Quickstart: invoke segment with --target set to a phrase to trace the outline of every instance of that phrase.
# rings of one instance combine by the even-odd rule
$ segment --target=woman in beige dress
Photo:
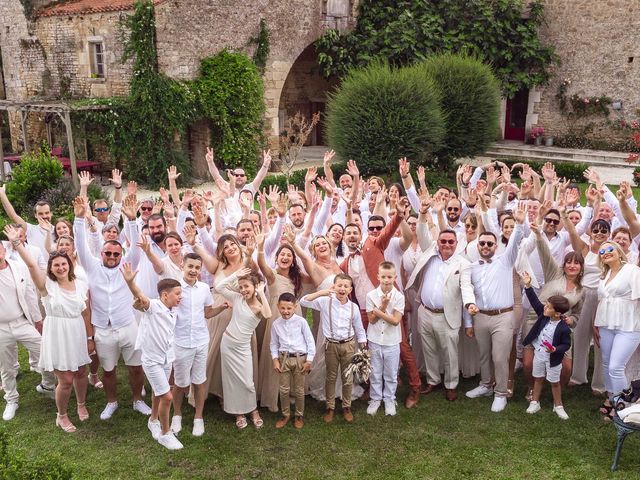
[[[256,387],[253,380],[253,357],[251,344],[255,329],[262,319],[271,317],[271,310],[265,294],[265,286],[260,276],[247,268],[243,268],[228,276],[217,285],[218,292],[232,303],[232,318],[225,330],[220,345],[222,381],[224,393],[224,411],[236,416],[236,425],[239,430],[247,426],[246,414],[250,412],[252,422],[257,429],[263,427],[263,421],[257,409]]]
[[[272,315],[261,322],[256,330],[259,349],[259,368],[260,388],[257,393],[261,406],[267,408],[272,412],[278,412],[279,384],[279,376],[273,367],[270,350],[271,334],[271,327],[274,321],[280,316],[277,306],[279,296],[283,293],[290,293],[298,297],[301,291],[303,278],[307,276],[302,274],[297,263],[297,258],[293,248],[287,245],[280,246],[275,255],[276,268],[272,269],[267,263],[264,253],[264,234],[259,234],[256,239],[258,250],[258,265],[265,278],[268,288],[268,297]],[[298,304],[295,314],[301,315],[301,310]]]

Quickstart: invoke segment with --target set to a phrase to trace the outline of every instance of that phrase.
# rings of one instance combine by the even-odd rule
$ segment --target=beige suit
[[[431,311],[421,304],[420,298],[423,283],[430,280],[425,275],[429,261],[439,253],[433,244],[420,257],[414,270],[407,283],[406,290],[414,290],[417,301],[420,305],[418,309],[418,325],[427,367],[427,379],[429,384],[436,385],[441,382],[440,373],[443,369],[445,373],[445,389],[456,389],[458,382],[459,371],[458,364],[458,340],[462,319],[463,304],[475,303],[474,291],[471,283],[470,262],[459,255],[454,255],[449,261],[448,269],[444,283],[443,302],[444,312],[438,313]],[[445,365],[440,366],[441,359]]]

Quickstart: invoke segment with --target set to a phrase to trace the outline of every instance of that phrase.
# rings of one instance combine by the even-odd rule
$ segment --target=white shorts
[[[169,363],[162,364],[150,362],[142,363],[142,365],[144,372],[151,386],[154,395],[159,396],[163,395],[170,391],[169,379],[170,377],[172,365]]]
[[[550,366],[550,360],[548,356],[540,354],[536,351],[534,355],[532,371],[533,378],[545,378],[551,383],[556,383],[560,381],[560,376],[562,367],[562,363],[559,364],[553,367]]]
[[[108,372],[114,370],[121,355],[124,361],[127,366],[139,366],[142,364],[141,359],[141,351],[135,349],[135,345],[138,331],[138,326],[137,322],[133,321],[127,325],[118,329],[115,329],[111,327],[101,328],[94,326],[94,335],[96,347],[96,351],[101,365],[104,370]]]
[[[175,359],[173,364],[174,372],[174,379],[175,385],[181,388],[186,388],[193,384],[197,385],[202,384],[206,381],[206,367],[209,347],[209,343],[193,348],[185,348],[174,344]]]

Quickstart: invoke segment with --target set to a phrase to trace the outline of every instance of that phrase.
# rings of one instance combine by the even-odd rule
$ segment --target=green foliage
[[[9,434],[4,430],[0,430],[0,480],[35,480],[39,479],[56,480],[72,480],[72,470],[61,462],[60,459],[48,456],[39,458],[35,460],[28,460],[21,451],[10,450],[9,445]]]
[[[528,5],[529,15],[523,14],[523,0],[363,0],[359,5],[357,24],[352,32],[343,33],[333,30],[328,31],[317,41],[318,60],[323,74],[344,76],[351,68],[365,66],[376,58],[385,58],[394,65],[406,65],[426,58],[435,53],[449,52],[471,54],[483,59],[490,65],[501,84],[503,93],[510,97],[520,90],[547,83],[551,75],[549,68],[559,62],[553,48],[542,44],[537,32],[543,21],[544,6],[542,0],[536,0]]]
[[[440,107],[440,91],[429,76],[417,74],[413,69],[397,69],[380,62],[375,62],[365,69],[351,71],[342,83],[338,91],[330,95],[327,107],[326,127],[329,143],[341,158],[351,158],[357,161],[364,176],[373,171],[389,173],[396,169],[398,158],[407,156],[417,164],[423,164],[429,159],[431,154],[442,147],[445,134],[445,119]]]
[[[633,180],[635,184],[635,185],[640,187],[640,167],[636,167],[633,172]]]
[[[462,55],[446,54],[432,56],[415,66],[416,74],[430,76],[438,86],[442,94],[441,106],[446,119],[446,134],[443,148],[436,152],[439,162],[466,156],[472,157],[481,153],[495,140],[499,130],[500,99],[500,90],[499,85],[490,68],[479,60]]]
[[[212,121],[212,145],[216,152],[216,157],[223,167],[233,168],[241,165],[250,175],[256,172],[256,160],[259,156],[263,133],[263,122],[262,117],[264,110],[262,79],[256,66],[245,55],[224,50],[213,57],[205,59],[201,62],[200,76],[192,84],[197,97],[198,112]]]
[[[172,80],[158,71],[155,38],[154,6],[152,0],[136,0],[134,13],[123,20],[124,61],[133,59],[133,73],[129,96],[83,101],[77,104],[105,105],[106,110],[77,112],[77,118],[88,123],[93,131],[92,140],[104,144],[120,168],[126,165],[127,173],[134,179],[154,187],[166,184],[167,178],[166,170],[171,165],[176,165],[182,174],[178,182],[189,182],[190,164],[182,143],[188,126],[193,120],[204,117],[210,120],[212,129],[212,142],[219,160],[236,166],[241,165],[250,173],[256,170],[255,163],[263,143],[262,116],[264,109],[262,79],[256,66],[243,54],[224,51],[215,56],[202,60],[200,77],[192,82],[180,82]]]
[[[63,169],[62,165],[58,159],[52,156],[48,146],[43,145],[39,150],[23,155],[20,162],[12,171],[12,181],[6,184],[6,189],[7,195],[16,210],[21,211],[25,210],[31,199],[39,199],[46,190],[57,183],[63,176]]]
[[[558,177],[568,179],[575,183],[580,183],[583,179],[583,172],[590,166],[583,163],[554,162],[553,165]],[[540,171],[545,162],[526,160],[526,163],[531,166],[531,168],[537,171]],[[504,160],[500,159],[506,164],[510,166],[516,163],[519,163],[523,161],[522,159],[506,159]],[[516,168],[514,176],[520,171]]]
[[[257,36],[250,39],[250,43],[256,44],[256,49],[253,56],[253,61],[263,75],[270,51],[270,34],[264,19],[260,19],[260,30]]]
[[[269,186],[274,185],[278,186],[283,193],[287,191],[287,177],[283,174],[268,174],[261,183],[261,189],[268,189]],[[289,184],[294,186],[301,190],[304,190],[306,170],[296,170],[291,173],[289,180]],[[334,164],[334,171],[336,171]]]
[[[554,142],[555,146],[563,148],[586,149],[625,152],[640,152],[640,146],[636,143],[632,134],[633,130],[630,126],[622,126],[617,122],[605,121],[607,122],[589,122],[585,124],[578,125],[576,124],[570,125],[564,134],[558,134],[554,135]],[[610,128],[614,131],[625,133],[629,133],[629,137],[621,139],[603,138],[599,132],[607,130],[605,129]]]

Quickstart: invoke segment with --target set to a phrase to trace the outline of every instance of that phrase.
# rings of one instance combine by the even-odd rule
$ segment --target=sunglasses
[[[143,211],[152,211],[153,209],[153,207],[140,207],[140,210]]]
[[[246,174],[242,173],[241,174],[239,173],[234,173],[233,175],[236,177],[246,177]]]
[[[611,253],[615,250],[613,246],[608,246],[610,247],[604,248],[599,250],[599,255],[601,256],[607,253]]]
[[[552,224],[556,225],[556,226],[560,224],[560,220],[553,219],[549,218],[546,218],[544,219],[547,224]]]
[[[98,208],[94,208],[95,212],[101,213],[102,212],[108,212],[109,208],[107,207],[100,207]]]
[[[369,226],[368,229],[370,231],[379,231],[383,230],[384,227],[382,226]]]
[[[610,230],[604,229],[596,228],[598,229],[593,229],[592,232],[594,234],[608,234]]]
[[[105,252],[101,252],[107,257],[112,257],[117,258],[121,256],[121,253],[119,252],[103,251]]]
[[[442,245],[454,245],[456,242],[456,240],[449,239],[449,240],[444,239],[440,239],[439,242]]]
[[[493,247],[495,244],[495,242],[491,241],[479,241],[478,244],[481,247],[485,247],[485,246],[489,247]]]
[[[471,229],[475,230],[477,227],[471,224],[465,224],[465,229]]]
[[[458,212],[460,209],[457,207],[447,207],[447,211],[450,212]]]

